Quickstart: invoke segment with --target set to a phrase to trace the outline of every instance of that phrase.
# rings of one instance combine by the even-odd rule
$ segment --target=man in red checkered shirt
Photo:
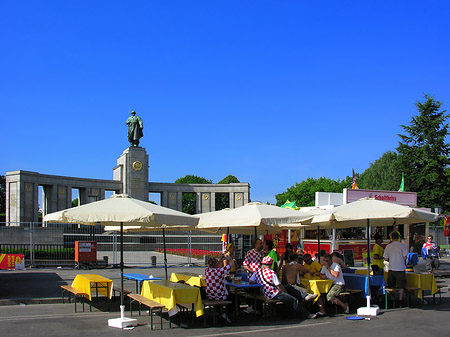
[[[289,311],[297,312],[300,316],[310,318],[315,318],[316,316],[309,313],[300,305],[298,299],[292,296],[287,293],[285,288],[281,283],[277,275],[271,268],[273,261],[272,257],[266,256],[262,261],[262,268],[257,270],[254,274],[250,277],[249,282],[261,284],[262,286],[262,291],[266,299],[271,300],[275,300],[283,302],[287,307]]]
[[[253,242],[252,248],[251,250],[247,252],[246,256],[243,262],[243,268],[247,270],[248,277],[250,277],[256,270],[260,269],[261,264],[262,252],[263,245],[262,240],[256,238]]]
[[[230,296],[226,288],[225,281],[225,276],[229,274],[231,267],[228,262],[223,256],[219,261],[217,258],[211,257],[208,261],[208,266],[205,270],[205,279],[206,287],[205,287],[207,298],[211,300],[216,300],[220,301],[227,300],[233,302],[227,306],[227,313],[222,313],[222,318],[230,323],[231,321],[229,317],[231,317],[234,307],[233,300],[234,302],[234,296]]]

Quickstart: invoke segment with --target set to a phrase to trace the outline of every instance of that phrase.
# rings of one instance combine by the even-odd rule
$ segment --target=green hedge
[[[54,259],[71,260],[75,260],[75,248],[64,248],[60,249],[34,249],[34,259]],[[20,248],[0,248],[0,254],[24,254],[25,259],[30,259],[30,249]]]

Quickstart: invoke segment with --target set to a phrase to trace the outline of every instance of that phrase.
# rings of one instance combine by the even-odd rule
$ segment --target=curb
[[[18,299],[20,298],[16,298],[14,299],[1,299],[0,302],[0,306],[26,305],[35,304],[49,304],[62,303],[62,299],[60,298],[26,298]]]

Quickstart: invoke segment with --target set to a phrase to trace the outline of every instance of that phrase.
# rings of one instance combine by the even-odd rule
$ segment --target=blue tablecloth
[[[363,290],[362,296],[365,297],[367,296],[367,275],[352,274],[344,273],[345,287],[349,289]],[[370,278],[370,286],[380,286],[379,293],[381,294],[385,294],[385,288],[386,284],[385,283],[384,276],[378,275],[371,275]]]
[[[408,253],[406,261],[406,265],[410,265],[414,266],[418,264],[419,259],[418,258],[418,254],[416,253]]]

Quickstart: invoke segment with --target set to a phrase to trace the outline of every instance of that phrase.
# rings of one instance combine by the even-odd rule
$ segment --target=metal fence
[[[118,231],[105,231],[102,225],[95,226],[48,223],[44,228],[42,223],[23,223],[5,226],[5,223],[0,223],[0,253],[16,253],[25,255],[25,266],[30,267],[54,267],[61,266],[65,267],[76,266],[75,257],[75,241],[95,241],[97,246],[97,262],[92,264],[100,266],[108,264],[117,265],[120,261],[120,240]],[[222,251],[221,235],[194,231],[177,231],[165,230],[167,260],[169,265],[204,265],[205,257]],[[126,266],[133,266],[142,267],[163,265],[163,238],[162,231],[152,232],[124,233],[124,262]]]

